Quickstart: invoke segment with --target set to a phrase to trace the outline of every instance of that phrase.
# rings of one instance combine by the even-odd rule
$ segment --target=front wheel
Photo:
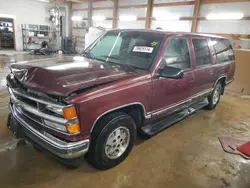
[[[96,168],[103,169],[108,169],[113,167],[119,164],[128,156],[132,149],[136,138],[136,125],[133,119],[128,115],[122,112],[113,113],[108,115],[100,120],[96,126],[95,130],[92,132],[90,149],[88,155],[88,159]]]
[[[220,82],[218,83],[217,83],[213,91],[209,97],[208,96],[208,101],[209,103],[207,107],[207,109],[211,110],[215,108],[219,102],[220,101],[220,97],[222,92],[222,86]]]

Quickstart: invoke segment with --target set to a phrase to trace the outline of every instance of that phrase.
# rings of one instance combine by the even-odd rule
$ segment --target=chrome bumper
[[[57,138],[50,134],[44,131],[41,131],[37,130],[31,126],[32,122],[27,118],[21,114],[21,113],[16,106],[9,102],[9,106],[10,112],[13,116],[19,123],[22,129],[22,130],[26,137],[39,146],[59,157],[65,159],[71,159],[79,157],[84,155],[88,151],[89,145],[89,141],[88,139],[76,142],[66,142]]]

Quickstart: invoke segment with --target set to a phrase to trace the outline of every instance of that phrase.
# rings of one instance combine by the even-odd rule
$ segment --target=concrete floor
[[[143,187],[176,188],[222,188],[226,187],[237,188],[250,188],[250,162],[237,155],[228,154],[223,151],[218,140],[218,136],[227,135],[241,139],[249,140],[250,134],[250,100],[228,95],[223,96],[220,103],[214,111],[208,111],[202,110],[169,128],[148,140],[138,139],[137,143],[129,157],[119,166],[107,171],[100,171],[95,169],[86,162],[80,167],[76,169],[69,169],[59,163],[52,158],[45,155],[34,150],[32,146],[28,144],[18,144],[10,132],[6,127],[6,123],[8,112],[7,105],[8,97],[2,84],[3,91],[0,95],[0,165],[0,187],[51,187],[55,188],[70,187],[102,187],[117,188],[134,187],[139,188]],[[10,57],[6,55],[0,62],[3,68],[0,79],[4,80],[3,75],[6,75],[6,68],[9,64]],[[34,58],[27,56],[15,56],[11,58],[24,60]]]

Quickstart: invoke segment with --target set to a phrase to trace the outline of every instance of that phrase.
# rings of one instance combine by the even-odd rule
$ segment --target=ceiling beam
[[[72,2],[69,2],[68,9],[69,13],[68,14],[68,22],[69,28],[68,33],[69,31],[69,37],[72,37],[72,19],[71,21],[72,13]]]
[[[206,17],[197,17],[198,20],[211,21],[228,21],[235,20],[233,21],[246,20],[250,20],[250,16],[245,16],[247,17],[244,17],[240,19],[236,20],[233,19],[229,20],[231,19],[225,20],[207,20]]]
[[[191,31],[193,32],[197,32],[197,29],[198,19],[197,19],[199,15],[200,9],[200,0],[195,0],[195,2],[193,14],[192,24]]]
[[[80,11],[88,11],[88,8],[84,8],[80,9],[72,9],[73,12]]]
[[[147,2],[147,6],[146,19],[145,28],[148,29],[151,27],[151,23],[152,11],[153,0],[148,0]]]
[[[92,10],[113,10],[113,7],[94,7],[96,8],[92,8]]]
[[[163,3],[153,4],[153,7],[157,7],[172,6],[176,6],[187,5],[191,5],[195,4],[195,0],[191,1],[187,1],[179,2],[173,2]]]
[[[224,37],[233,39],[234,40],[246,39],[250,39],[250,34],[236,34],[222,33],[206,33],[204,34],[209,34],[216,35]]]
[[[117,23],[118,19],[117,21],[118,13],[118,0],[113,0],[113,15],[112,24],[112,28],[117,28]]]
[[[83,1],[79,0],[70,0],[71,2],[76,3],[83,3]]]
[[[122,9],[129,8],[146,8],[147,6],[147,4],[142,4],[138,5],[124,5],[118,7],[120,8],[124,8]]]
[[[88,27],[91,27],[92,25],[92,0],[88,0]]]
[[[70,2],[65,1],[61,2],[63,1],[52,0],[49,0],[50,3],[53,3],[59,5],[64,5],[68,6]]]
[[[250,0],[201,0],[201,4],[212,4],[225,3],[229,3],[244,2],[250,2]]]

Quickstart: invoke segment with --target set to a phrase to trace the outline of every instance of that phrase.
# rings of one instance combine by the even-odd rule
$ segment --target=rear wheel
[[[215,87],[213,91],[209,97],[208,96],[208,100],[209,104],[208,103],[207,109],[211,110],[215,108],[219,102],[220,101],[220,97],[222,92],[222,88],[223,89],[221,84],[222,83],[218,82]]]
[[[130,116],[125,113],[121,112],[116,112],[118,113],[113,113],[108,115],[99,121],[91,135],[91,143],[90,148],[88,154],[88,159],[96,168],[103,169],[108,169],[113,167],[119,164],[128,156],[132,149],[136,138],[136,124]]]

